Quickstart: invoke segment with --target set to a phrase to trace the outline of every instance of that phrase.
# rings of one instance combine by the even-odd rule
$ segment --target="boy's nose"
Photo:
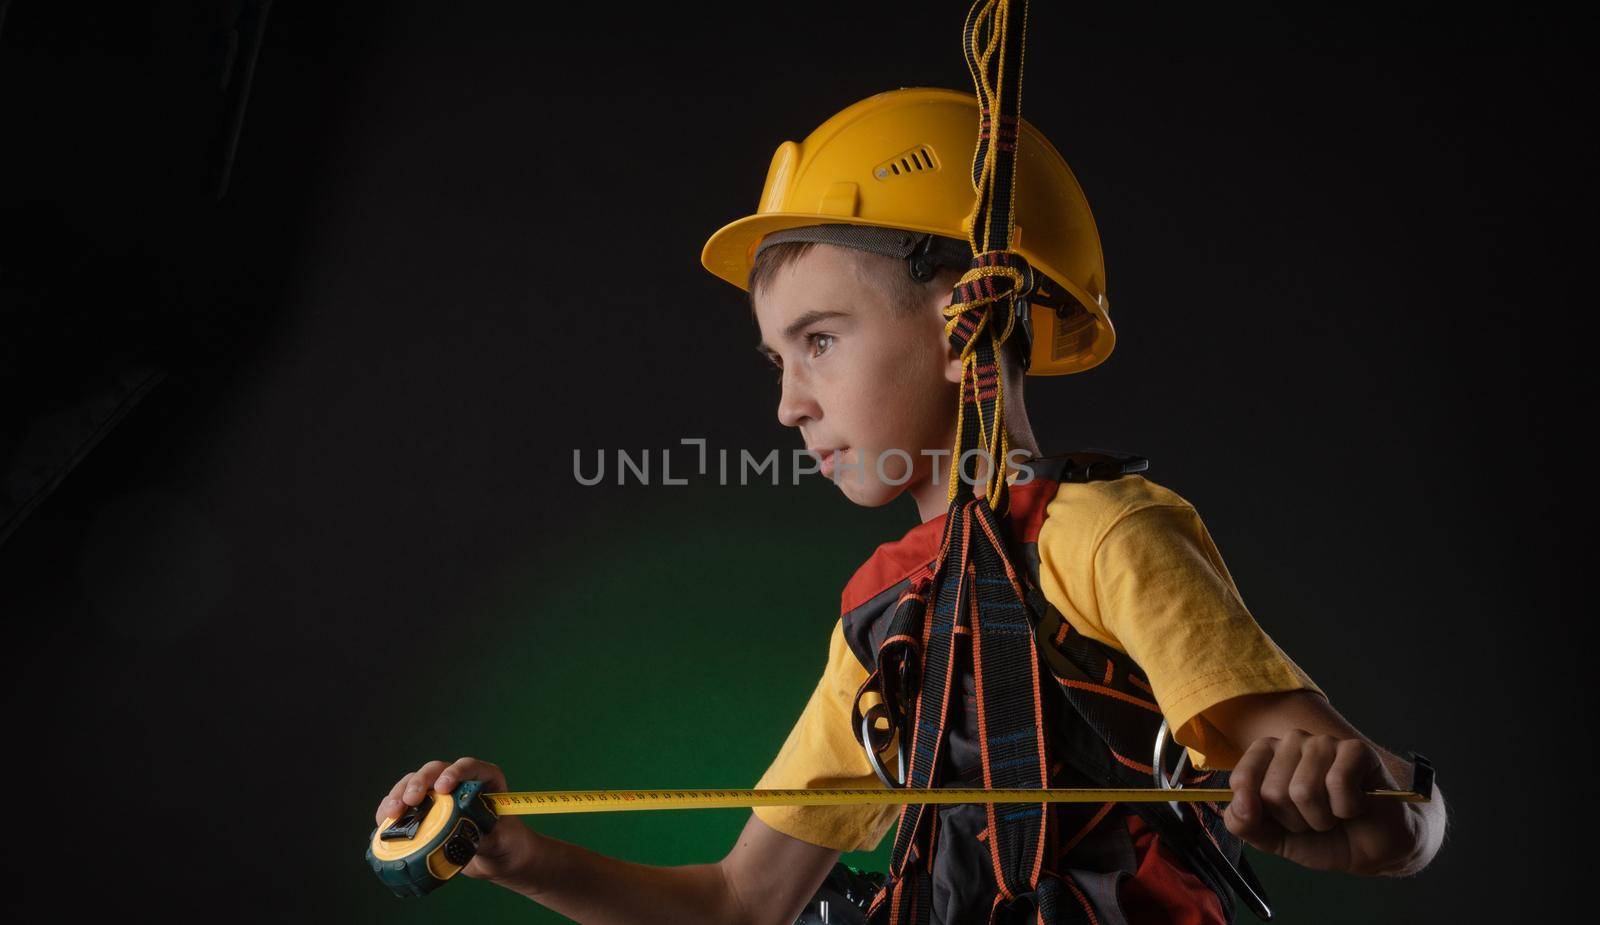
[[[809,390],[803,387],[789,371],[785,370],[783,375],[781,396],[778,406],[778,419],[784,426],[795,427],[820,418],[820,410]]]

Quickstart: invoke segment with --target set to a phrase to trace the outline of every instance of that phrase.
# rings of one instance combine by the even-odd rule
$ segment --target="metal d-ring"
[[[1159,788],[1171,790],[1184,788],[1180,778],[1189,769],[1189,756],[1187,748],[1183,749],[1176,763],[1171,776],[1166,776],[1163,770],[1166,741],[1171,740],[1169,722],[1163,717],[1155,738],[1152,766],[1154,780]],[[1169,806],[1180,819],[1184,818],[1179,801],[1169,801]]]
[[[1242,902],[1249,906],[1256,917],[1262,921],[1271,921],[1273,913],[1254,874],[1247,876],[1210,839],[1200,838],[1196,843],[1202,854],[1209,858],[1216,870]],[[1152,766],[1154,779],[1159,788],[1170,790],[1183,789],[1181,778],[1189,768],[1189,751],[1184,748],[1169,778],[1163,771],[1163,760],[1166,742],[1172,738],[1168,721],[1164,717],[1155,738]],[[1186,823],[1180,801],[1168,801],[1175,814]],[[1204,824],[1196,811],[1195,821],[1203,830]]]
[[[907,751],[904,736],[898,736],[897,755],[899,781],[892,780],[883,768],[877,751],[872,744],[873,725],[878,718],[888,719],[891,732],[895,727],[885,706],[880,703],[870,707],[863,717],[860,732],[860,739],[871,767],[878,778],[890,789],[902,789],[906,788],[907,766]]]

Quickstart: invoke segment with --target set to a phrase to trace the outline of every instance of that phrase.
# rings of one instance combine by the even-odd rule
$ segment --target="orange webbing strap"
[[[1007,451],[1001,351],[1026,303],[1033,276],[1024,258],[1009,249],[1014,230],[1014,184],[1020,123],[1020,92],[1027,0],[978,0],[969,11],[963,30],[964,52],[980,104],[980,132],[972,169],[977,205],[968,240],[975,257],[945,307],[946,334],[963,361],[956,441],[951,460],[945,533],[928,594],[934,605],[917,633],[903,625],[890,636],[920,638],[914,707],[907,716],[910,740],[905,787],[938,787],[955,675],[957,628],[969,634],[984,787],[1049,787],[1049,768],[1033,620],[1008,549]],[[1048,844],[1043,803],[999,807],[987,803],[990,864],[999,888],[990,920],[1041,912],[1040,899],[1048,901],[1051,922],[1094,921],[1092,908],[1056,901],[1061,882],[1052,877],[1044,894],[1038,892]],[[887,880],[869,910],[870,923],[922,925],[930,920],[934,853],[938,848],[938,814],[921,803],[902,808]],[[969,448],[988,467],[981,494],[975,491],[966,467]],[[884,648],[880,647],[879,682],[890,697]],[[903,656],[912,646],[897,640],[893,650]],[[898,610],[896,618],[914,613],[914,606]]]
[[[1034,616],[1028,612],[1021,578],[1007,558],[1003,526],[985,504],[974,500],[969,506],[982,534],[973,551],[976,565],[970,615],[976,710],[984,787],[988,788],[1043,787],[1050,786],[1042,685],[1050,681],[1042,678],[1034,641]],[[1045,804],[1026,806],[986,806],[991,837],[988,841],[991,864],[1001,893],[1007,901],[1035,889],[1045,861]]]
[[[899,632],[917,636],[920,661],[916,677],[908,680],[915,685],[915,698],[907,717],[909,744],[905,788],[926,789],[938,786],[936,774],[947,737],[950,691],[957,682],[954,648],[961,600],[969,585],[959,580],[938,584],[936,570],[932,610],[919,627],[899,626]],[[882,912],[887,918],[868,918],[872,922],[887,922],[896,925],[918,925],[928,922],[932,893],[931,859],[937,846],[937,812],[929,811],[928,804],[906,803],[901,809],[887,881],[871,909]],[[973,541],[970,518],[950,515],[946,521],[939,563],[954,563],[954,575],[965,575],[969,544]],[[914,615],[915,604],[898,612],[896,617]],[[887,672],[891,667],[880,662],[879,672]]]

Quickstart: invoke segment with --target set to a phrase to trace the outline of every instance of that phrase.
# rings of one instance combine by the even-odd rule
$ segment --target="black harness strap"
[[[1000,527],[987,505],[975,500],[967,506],[983,533],[975,548],[977,567],[973,581],[972,622],[972,651],[984,786],[988,788],[1014,788],[1049,787],[1049,775],[1039,667],[1034,648],[1033,623],[1024,604],[1021,581],[1005,555],[1006,543]],[[1044,865],[1044,803],[1033,805],[986,806],[991,836],[988,842],[1001,900],[1009,901],[1034,889]]]
[[[1163,717],[1145,674],[1129,655],[1076,632],[1039,589],[1037,547],[974,498],[944,524],[939,552],[930,554],[928,569],[914,572],[844,614],[846,639],[869,672],[852,709],[852,722],[887,786],[1039,786],[1037,752],[1049,760],[1048,786],[1151,787],[1150,749]],[[1045,805],[1042,846],[1029,817],[1003,818],[1010,812],[1037,806],[983,806],[978,840],[944,847],[977,856],[985,868],[1000,870],[986,899],[992,921],[1087,922],[1116,901],[1116,870],[1131,871],[1138,865],[1124,819],[1136,812],[1216,895],[1230,921],[1235,913],[1230,887],[1265,919],[1261,890],[1215,805],[1193,804],[1182,818],[1161,804]],[[901,813],[904,848],[897,841],[896,879],[887,880],[871,906],[872,922],[923,922],[949,903],[947,892],[960,886],[939,881],[967,863],[933,872],[943,816],[909,805]],[[972,709],[958,722],[982,725],[967,733],[972,763],[956,769],[954,744],[923,739],[913,777],[905,767],[894,781],[884,774],[877,756],[897,735],[903,750],[919,733],[914,724],[919,698],[931,718],[922,735],[955,733],[951,710],[933,713],[935,703],[953,709],[957,672],[967,669],[963,648],[946,640],[964,635],[970,640]],[[1045,485],[1117,478],[1149,468],[1145,458],[1097,450],[1032,459],[1030,466]],[[942,613],[923,623],[940,563],[964,555],[966,582],[948,582]],[[1183,785],[1226,786],[1227,772],[1188,770]],[[1040,870],[1033,892],[1018,887],[1042,849]],[[884,698],[865,715],[874,722],[864,726],[860,702],[870,689]],[[923,670],[936,674],[933,694],[919,687]],[[989,567],[998,570],[999,579],[977,580]],[[1023,659],[1014,669],[997,667],[1006,659]],[[1026,628],[1025,647],[1010,633]],[[1033,699],[1034,684],[1053,692]],[[936,663],[923,664],[922,653],[931,649]]]
[[[1116,750],[1132,730],[1159,728],[1160,707],[1112,687],[1113,674],[1096,675],[1083,669],[1100,651],[1091,645],[1082,651],[1056,615],[1048,643],[1035,643],[1039,621],[1053,610],[1030,578],[1014,566],[1006,475],[1009,454],[999,349],[1027,315],[1036,278],[1024,257],[1010,250],[1028,0],[976,0],[963,26],[964,52],[980,103],[980,133],[971,171],[977,202],[969,240],[974,257],[946,306],[946,335],[964,362],[955,446],[950,465],[949,508],[932,578],[904,593],[851,716],[870,754],[890,730],[877,730],[876,719],[886,718],[905,749],[903,788],[943,787],[942,760],[950,730],[952,688],[957,684],[957,635],[968,635],[983,786],[991,788],[1050,787],[1052,783],[1051,751],[1064,724],[1047,720],[1045,685],[1054,687],[1080,718],[1066,747],[1076,773],[1117,786],[1149,786],[1129,779],[1152,768]],[[1043,925],[1098,923],[1093,904],[1051,849],[1061,847],[1046,803],[1027,805],[986,806],[988,862],[996,887],[989,923],[1034,922]],[[888,877],[867,911],[872,925],[927,925],[933,912],[933,860],[939,848],[941,816],[923,804],[907,803],[901,810]],[[1216,857],[1238,877],[1211,831],[1203,838],[1184,837],[1182,820],[1142,805],[1138,812],[1159,832],[1184,845],[1218,895]],[[981,453],[988,472],[979,494],[967,469],[968,447]],[[874,683],[883,697],[881,712],[860,715],[859,698]],[[1076,841],[1110,814],[1104,807],[1079,830]],[[1040,652],[1049,660],[1050,677],[1041,673]],[[1020,10],[1021,22],[1009,22],[1014,7]],[[1124,669],[1112,658],[1107,669]]]

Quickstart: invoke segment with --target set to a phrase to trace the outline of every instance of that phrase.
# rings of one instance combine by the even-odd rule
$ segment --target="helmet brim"
[[[948,229],[915,226],[899,223],[881,223],[850,216],[832,216],[815,213],[759,213],[741,218],[718,229],[707,241],[702,251],[701,262],[707,271],[748,292],[748,280],[756,249],[763,237],[777,231],[828,223],[836,223],[896,229],[910,232],[949,235]]]

